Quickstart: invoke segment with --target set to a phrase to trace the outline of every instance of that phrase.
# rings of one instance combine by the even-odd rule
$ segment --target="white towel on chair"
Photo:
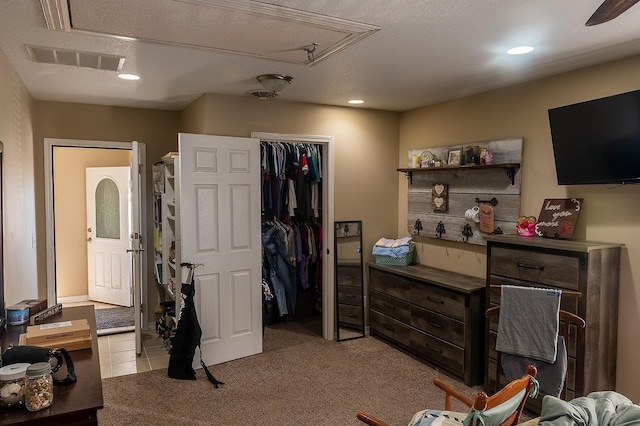
[[[561,290],[506,285],[502,285],[501,290],[501,302],[496,347],[497,351],[514,354],[541,360],[551,363],[555,362],[557,350]]]

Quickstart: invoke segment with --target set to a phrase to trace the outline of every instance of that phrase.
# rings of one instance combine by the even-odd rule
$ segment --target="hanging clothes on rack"
[[[296,314],[296,306],[303,306],[309,315],[321,312],[322,300],[322,228],[319,221],[322,209],[322,167],[321,146],[307,143],[290,143],[261,141],[262,194],[263,240],[263,279],[268,285],[275,300],[270,306],[277,306],[280,318],[292,319]]]
[[[320,217],[321,205],[321,148],[315,144],[268,142],[261,141],[261,166],[263,179],[262,186],[262,208],[263,216],[267,218],[286,216],[304,220]]]
[[[297,290],[297,284],[295,274],[295,267],[290,258],[285,241],[285,234],[282,229],[276,226],[274,222],[265,222],[263,225],[262,235],[263,257],[263,267],[267,270],[271,285],[273,288],[279,311],[281,316],[294,315]]]

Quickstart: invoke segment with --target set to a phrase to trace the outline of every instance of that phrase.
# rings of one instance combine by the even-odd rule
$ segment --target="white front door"
[[[255,139],[187,134],[179,134],[179,163],[181,261],[204,265],[195,269],[195,305],[202,332],[201,344],[203,361],[209,366],[262,352],[261,240],[260,223],[260,164],[259,141]],[[199,359],[197,351],[193,366],[199,368]]]
[[[90,300],[128,307],[132,306],[132,299],[129,256],[127,252],[129,245],[129,193],[130,167],[125,167],[86,168],[87,239],[88,271],[88,295]]]

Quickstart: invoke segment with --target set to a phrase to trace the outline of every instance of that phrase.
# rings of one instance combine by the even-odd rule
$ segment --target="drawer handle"
[[[538,265],[532,265],[519,262],[518,261],[517,266],[521,268],[532,269],[538,270],[542,272],[544,270],[544,266]]]
[[[431,321],[427,321],[427,323],[433,327],[441,329],[442,329],[445,327],[442,325]]]
[[[396,287],[395,285],[391,284],[386,284],[385,282],[385,286],[389,288],[395,289]]]
[[[389,309],[395,310],[397,308],[393,305],[389,304],[385,302],[383,302],[383,306],[384,306]]]
[[[383,325],[384,328],[390,331],[391,331],[395,332],[395,328],[391,326],[385,325]]]
[[[427,344],[425,344],[425,347],[429,350],[433,352],[435,352],[439,354],[442,354],[443,352],[441,349],[433,348]]]
[[[356,298],[356,295],[348,294],[347,295],[343,295],[343,297],[350,298]]]
[[[347,314],[348,317],[353,318],[357,318],[357,314],[351,313],[352,314]]]
[[[433,299],[431,296],[427,296],[427,300],[431,302],[440,304],[444,304],[444,301],[442,300]]]

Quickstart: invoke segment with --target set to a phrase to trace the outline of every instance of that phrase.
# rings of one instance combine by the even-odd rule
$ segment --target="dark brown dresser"
[[[485,280],[448,271],[418,265],[402,266],[392,266],[369,264],[370,332],[415,354],[432,364],[462,378],[468,386],[482,383],[484,360],[484,334]]]
[[[616,244],[582,241],[559,240],[535,237],[505,236],[487,236],[487,292],[490,305],[499,305],[500,293],[489,286],[505,284],[564,289],[580,292],[580,297],[562,296],[561,308],[582,317],[587,323],[584,329],[571,328],[567,345],[568,356],[567,399],[582,396],[594,391],[615,389],[616,368],[620,255],[622,245]],[[485,370],[485,388],[492,390],[495,384],[496,358],[495,346],[497,326],[497,319],[489,322],[487,329],[487,364]],[[533,409],[541,402],[532,401]]]
[[[97,425],[97,410],[103,408],[103,399],[98,344],[96,330],[94,306],[77,306],[75,307],[64,307],[61,314],[44,321],[49,323],[84,319],[88,319],[92,341],[92,347],[68,352],[74,364],[77,382],[65,385],[54,385],[53,405],[43,410],[35,412],[29,412],[22,406],[0,409],[0,425],[79,425]],[[0,338],[1,347],[4,351],[9,345],[18,343],[20,334],[25,333],[27,329],[27,324],[17,326],[8,326]],[[63,373],[60,379],[64,378],[67,373],[62,370],[58,373]]]

